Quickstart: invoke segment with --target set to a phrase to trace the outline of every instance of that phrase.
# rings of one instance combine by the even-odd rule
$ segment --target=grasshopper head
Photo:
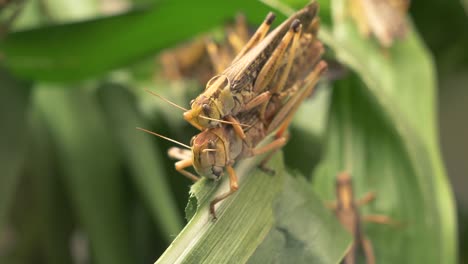
[[[194,137],[191,142],[193,155],[193,166],[198,174],[211,179],[218,180],[223,175],[224,169],[227,164],[227,150],[224,142],[220,136],[216,132],[217,128],[206,130]]]
[[[223,117],[216,103],[216,101],[202,94],[191,102],[191,109],[183,114],[184,119],[194,126],[201,130],[205,128],[209,128],[217,126],[219,122],[215,120],[219,120]],[[202,118],[206,116],[208,118]]]
[[[190,102],[192,108],[184,113],[184,119],[194,126],[201,130],[218,126],[221,123],[217,120],[221,120],[225,115],[233,106],[233,100],[230,90],[230,83],[228,79],[225,75],[219,75],[212,78],[207,84],[205,91],[196,98]]]

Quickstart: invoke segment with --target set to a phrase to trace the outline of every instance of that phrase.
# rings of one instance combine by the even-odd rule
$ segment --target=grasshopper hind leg
[[[282,136],[280,137],[275,139],[271,142],[266,145],[252,150],[252,156],[260,155],[266,153],[268,153],[266,157],[262,160],[258,166],[258,168],[268,174],[273,175],[276,173],[273,169],[267,167],[266,165],[273,155],[286,144],[288,140],[288,136]]]
[[[247,43],[237,55],[233,61],[233,63],[243,56],[244,55],[250,50],[254,47],[265,37],[269,30],[271,25],[275,18],[275,14],[270,12],[267,16],[264,21],[257,30]]]
[[[375,264],[375,257],[372,244],[368,238],[364,237],[361,242],[362,247],[364,254],[366,258],[366,264]]]

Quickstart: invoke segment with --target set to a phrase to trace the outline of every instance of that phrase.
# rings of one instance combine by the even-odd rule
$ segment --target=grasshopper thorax
[[[216,180],[220,179],[228,162],[228,151],[227,146],[228,142],[225,142],[224,137],[217,132],[222,132],[221,128],[216,128],[214,129],[209,129],[204,131],[192,138],[191,144],[192,146],[192,150],[193,166],[198,174],[205,177]]]
[[[235,105],[234,102],[234,98],[230,90],[230,83],[228,79],[225,75],[219,75],[212,78],[207,84],[205,91],[191,102],[191,109],[184,113],[184,119],[194,126],[202,130],[205,128],[210,128],[218,126],[220,122],[216,120],[221,120],[226,116],[230,114]]]
[[[352,182],[350,174],[346,172],[342,172],[337,178],[336,183],[336,190],[338,198],[338,203],[340,208],[343,209],[349,209],[353,207],[354,196],[352,188]]]

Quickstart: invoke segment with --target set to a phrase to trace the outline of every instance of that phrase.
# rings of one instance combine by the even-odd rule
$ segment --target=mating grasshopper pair
[[[343,261],[343,264],[356,264],[358,249],[362,248],[367,264],[375,264],[375,257],[370,240],[363,234],[362,221],[393,225],[397,225],[397,223],[386,216],[382,215],[368,215],[362,216],[359,214],[358,207],[366,204],[375,199],[375,193],[369,192],[362,198],[356,201],[353,193],[352,182],[350,174],[346,172],[343,172],[338,175],[336,182],[336,189],[337,201],[329,204],[329,207],[333,209],[340,222],[351,235],[353,236],[354,240]]]
[[[285,132],[301,102],[311,94],[320,76],[326,69],[326,63],[319,60],[324,50],[323,46],[316,38],[319,23],[316,16],[318,9],[317,3],[312,3],[296,13],[267,35],[274,18],[272,13],[268,14],[264,22],[239,52],[228,67],[209,81],[204,92],[191,102],[191,110],[184,112],[184,118],[202,131],[192,139],[190,147],[186,146],[189,150],[171,148],[168,153],[171,157],[181,160],[175,163],[176,170],[194,181],[200,178],[185,170],[192,165],[198,174],[217,181],[226,169],[230,180],[230,190],[216,198],[210,203],[210,211],[215,219],[215,205],[233,193],[238,189],[237,176],[233,168],[234,163],[239,160],[279,149],[287,142]],[[277,130],[273,141],[262,147],[256,148],[263,139]]]

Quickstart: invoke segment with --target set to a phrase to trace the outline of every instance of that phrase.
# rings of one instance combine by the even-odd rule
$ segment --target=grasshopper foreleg
[[[199,179],[200,178],[186,170],[184,169],[191,166],[193,166],[192,155],[193,154],[189,151],[184,149],[176,148],[178,147],[173,147],[168,150],[168,156],[172,158],[180,160],[175,163],[175,169],[180,173],[186,177],[193,181],[198,181]]]
[[[232,123],[232,125],[236,134],[237,135],[242,139],[244,140],[246,137],[246,136],[241,126],[239,121],[234,117],[230,115],[226,117],[226,120]]]
[[[230,186],[230,190],[227,192],[215,198],[210,204],[210,212],[213,217],[213,221],[217,219],[215,212],[215,205],[228,197],[238,190],[238,179],[236,174],[235,171],[231,165],[226,166],[226,168],[229,175]]]

